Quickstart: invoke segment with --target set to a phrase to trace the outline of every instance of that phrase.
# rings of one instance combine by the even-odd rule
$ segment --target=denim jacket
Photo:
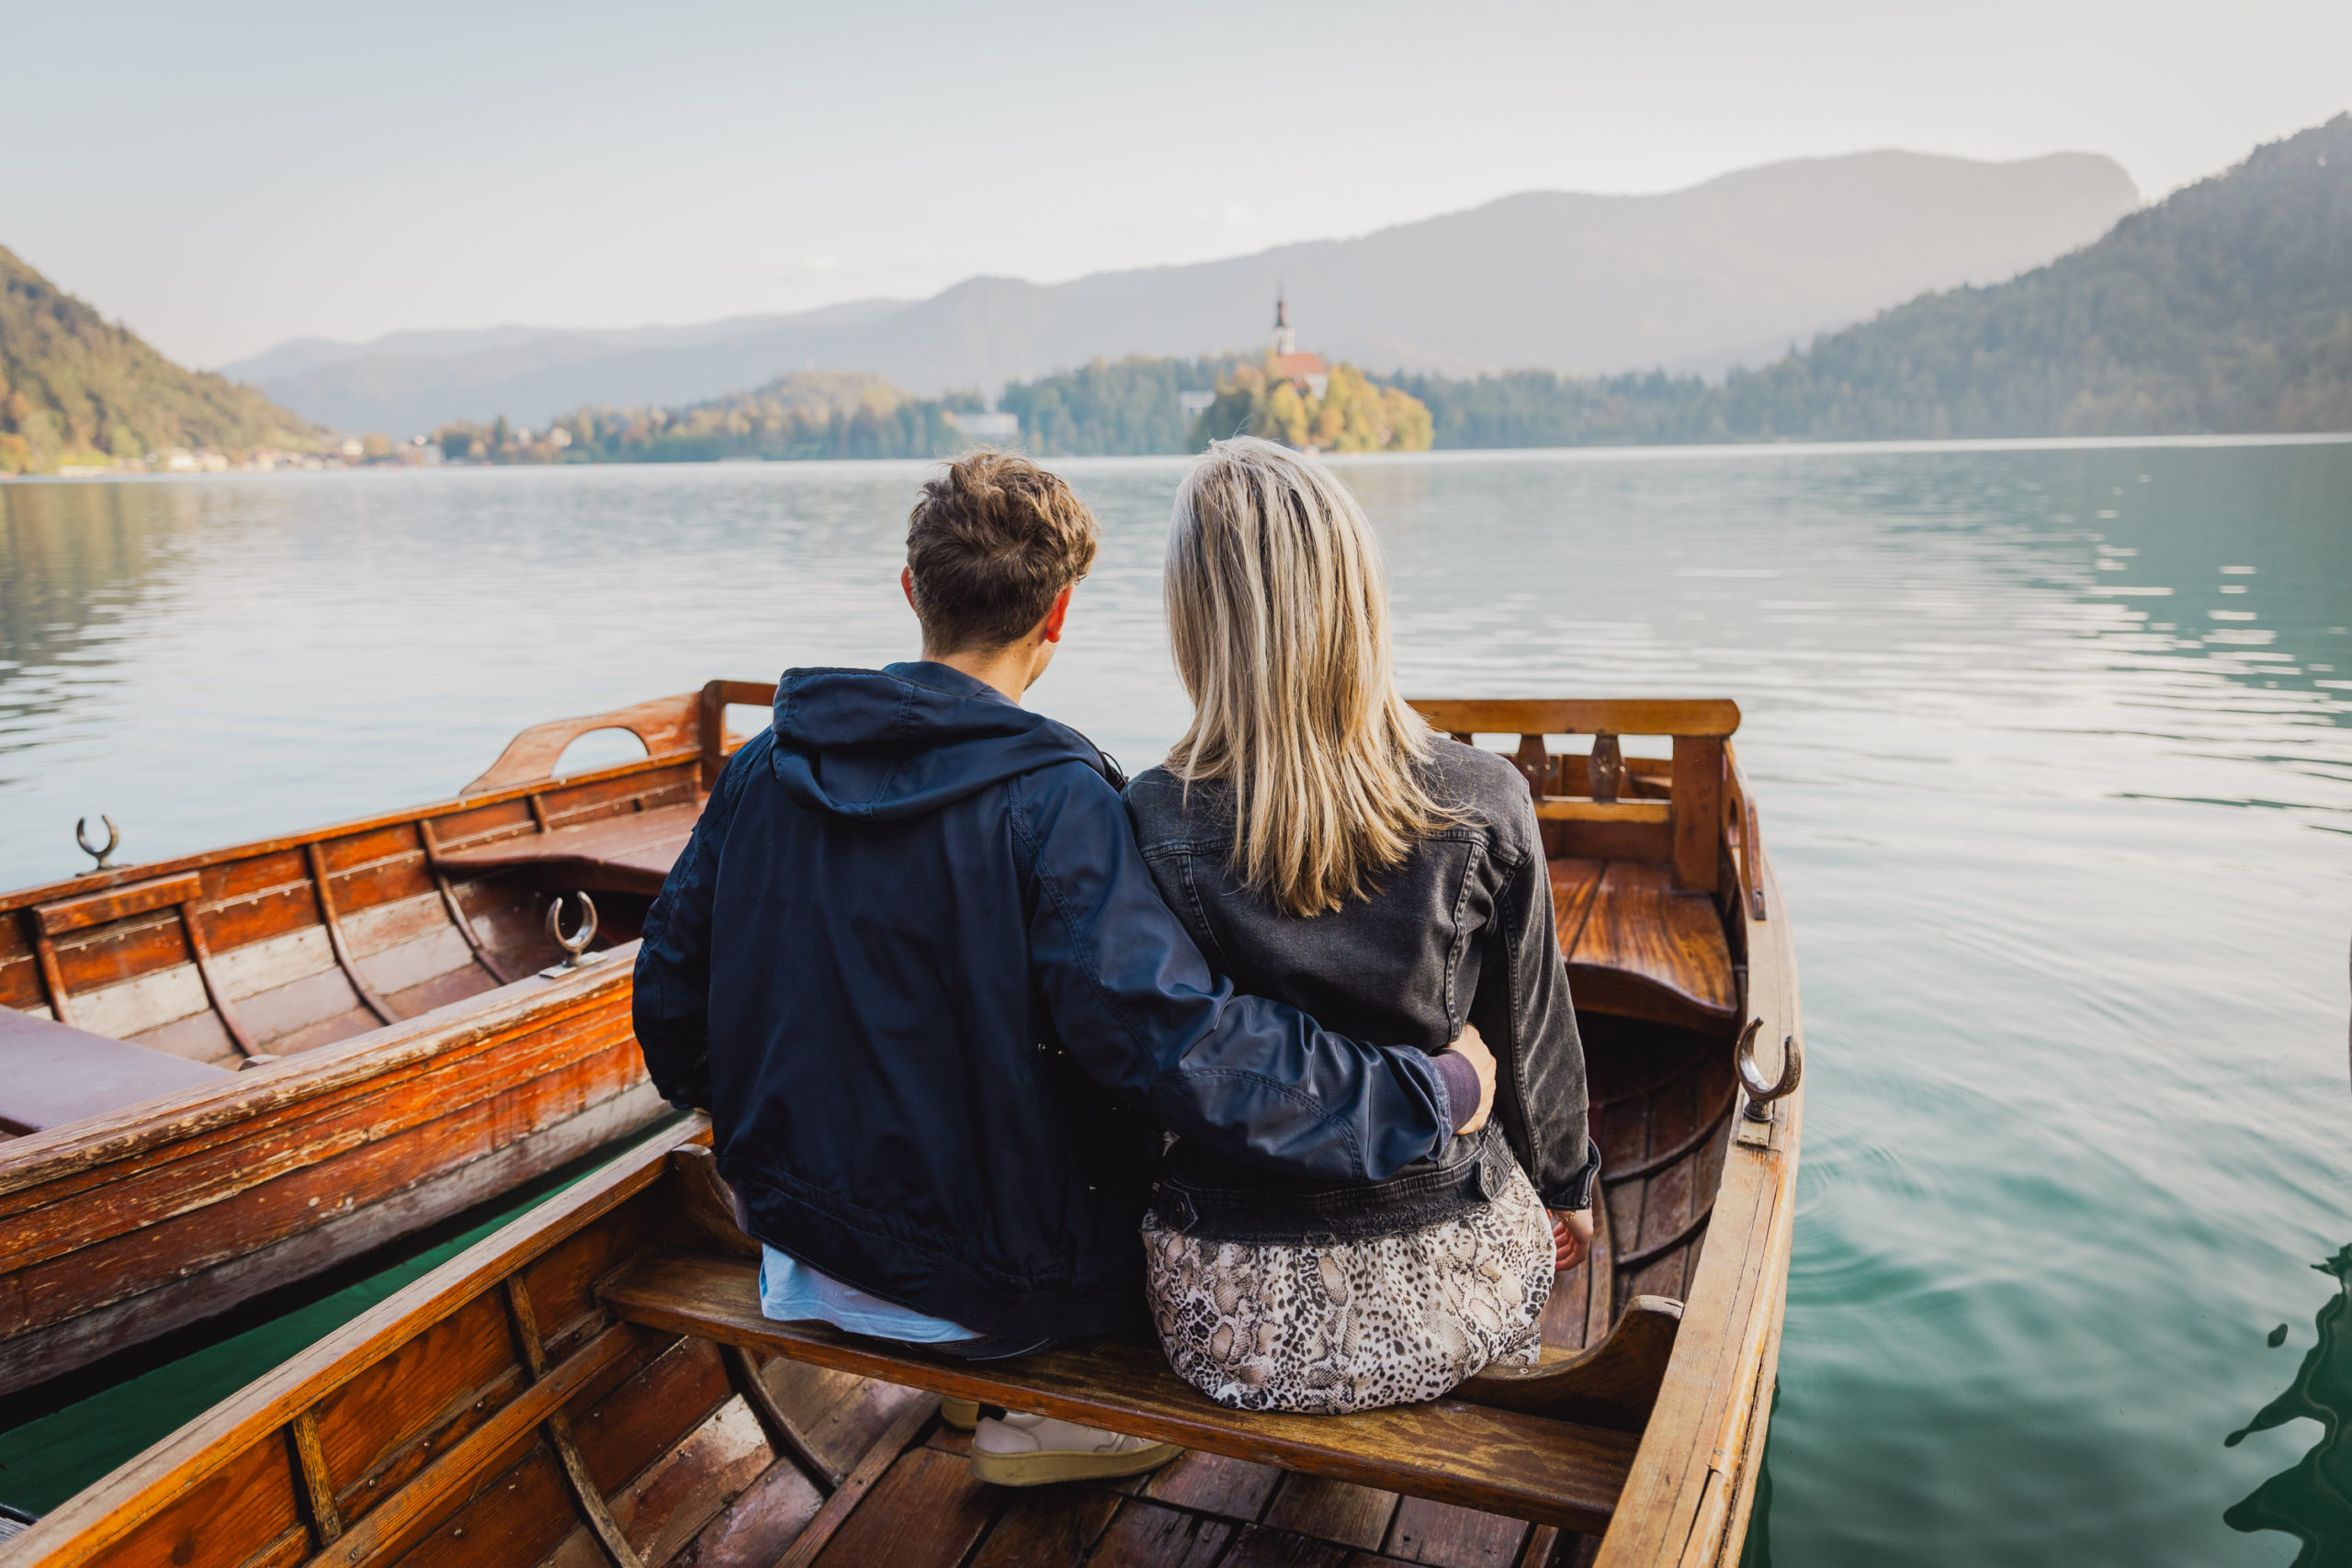
[[[1435,797],[1462,818],[1422,841],[1365,897],[1312,919],[1287,916],[1241,883],[1229,863],[1233,840],[1230,794],[1221,783],[1185,784],[1162,767],[1144,772],[1125,795],[1144,856],[1162,893],[1213,967],[1240,990],[1290,1002],[1338,1032],[1442,1049],[1466,1021],[1476,1024],[1498,1060],[1494,1116],[1483,1133],[1456,1138],[1385,1181],[1344,1183],[1269,1175],[1180,1139],[1166,1159],[1156,1210],[1164,1224],[1219,1239],[1294,1242],[1391,1234],[1452,1217],[1499,1190],[1498,1157],[1516,1157],[1548,1208],[1588,1207],[1600,1161],[1589,1134],[1585,1062],[1553,917],[1548,870],[1526,782],[1505,758],[1439,737],[1422,777]]]

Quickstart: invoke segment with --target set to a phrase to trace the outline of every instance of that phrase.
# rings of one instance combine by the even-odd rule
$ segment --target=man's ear
[[[1042,622],[1041,631],[1044,641],[1054,644],[1059,642],[1076,584],[1070,584],[1060,591]]]
[[[900,581],[903,592],[910,608],[915,608],[915,598],[913,593],[911,570],[910,566],[902,568]]]

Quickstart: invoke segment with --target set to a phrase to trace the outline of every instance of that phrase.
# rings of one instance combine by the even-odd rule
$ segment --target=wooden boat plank
[[[478,823],[502,815],[531,822],[525,801],[535,793],[560,801],[585,797],[600,786],[621,781],[643,780],[646,790],[675,787],[680,780],[690,789],[697,766],[693,757],[664,756],[634,760],[551,782],[515,784],[481,796],[465,797],[376,814],[246,842],[82,875],[0,894],[0,913],[161,875],[219,867],[243,869],[244,863],[291,853],[299,868],[309,844],[348,838],[376,828],[413,822],[422,818]]]
[[[1587,699],[1413,699],[1411,705],[1438,730],[1475,734],[1590,734],[1602,729],[1623,736],[1726,737],[1736,732],[1741,719],[1738,705],[1728,699],[1590,698]]]
[[[599,729],[618,728],[629,731],[645,746],[650,758],[682,752],[698,754],[699,691],[648,700],[616,711],[543,722],[521,731],[508,744],[490,767],[458,792],[461,796],[486,793],[520,782],[547,778],[572,739]]]
[[[256,1207],[241,1213],[237,1229],[252,1240],[274,1235],[270,1205],[317,1209],[316,1179],[297,1174],[357,1152],[336,1174],[335,1206],[368,1192],[370,1168],[396,1172],[416,1149],[491,1151],[503,1116],[517,1134],[545,1123],[534,1101],[551,1098],[559,1113],[585,1108],[572,1097],[611,1077],[628,1082],[627,1053],[633,1042],[616,997],[586,1016],[572,1011],[491,1043],[495,1049],[454,1053],[415,1064],[389,1081],[361,1081],[350,1094],[290,1106],[250,1139],[198,1139],[113,1181],[83,1183],[53,1191],[0,1235],[0,1265],[18,1270],[152,1230],[157,1225],[251,1193]]]
[[[545,1442],[533,1442],[510,1464],[496,1472],[458,1509],[416,1540],[399,1559],[400,1568],[513,1568],[560,1546],[576,1516],[558,1461]],[[578,1560],[582,1568],[610,1568],[600,1552]]]
[[[178,1326],[208,1318],[273,1288],[299,1280],[409,1232],[479,1204],[642,1125],[663,1107],[649,1085],[640,1084],[558,1125],[507,1145],[491,1156],[417,1182],[390,1198],[177,1280],[166,1299],[141,1293],[0,1342],[0,1389],[20,1388]]]
[[[1794,1213],[1793,1179],[1804,1089],[1777,1103],[1770,1144],[1761,1148],[1742,1145],[1726,1158],[1707,1247],[1702,1249],[1672,1361],[1611,1528],[1595,1560],[1600,1568],[1720,1562],[1725,1547],[1722,1529],[1752,1483],[1749,1446],[1761,1442],[1764,1426],[1758,1395],[1769,1393]],[[1786,920],[1753,919],[1748,920],[1749,1010],[1764,1019],[1766,1036],[1801,1031]],[[1768,912],[1784,909],[1770,863],[1758,844],[1756,865]],[[1769,1073],[1778,1068],[1778,1047],[1759,1052],[1759,1066]]]
[[[473,1302],[428,1327],[339,1388],[331,1391],[312,1407],[326,1472],[339,1483],[338,1504],[354,1519],[405,1477],[386,1471],[421,1438],[469,1430],[476,1406],[503,1404],[522,1385],[508,1375],[516,1365],[511,1347],[505,1344],[505,1319],[496,1301]]]
[[[1625,1436],[1447,1400],[1341,1417],[1223,1411],[1175,1377],[1153,1345],[1105,1339],[1000,1363],[953,1363],[885,1353],[874,1343],[810,1325],[776,1325],[760,1314],[752,1269],[748,1265],[690,1255],[657,1253],[627,1270],[599,1293],[608,1308],[635,1322],[756,1348],[789,1348],[795,1356],[863,1373],[1175,1442],[1198,1450],[1377,1485],[1394,1485],[1469,1506],[1582,1528],[1601,1527],[1612,1508],[1633,1443]]]
[[[1151,1473],[1141,1483],[1141,1495],[1172,1506],[1243,1519],[1257,1519],[1281,1480],[1283,1472],[1272,1466],[1216,1453],[1192,1450],[1164,1468]]]
[[[1386,1547],[1390,1557],[1439,1568],[1506,1568],[1515,1561],[1532,1529],[1526,1522],[1410,1496],[1400,1505]]]
[[[1091,1488],[1056,1486],[1023,1490],[1006,1498],[998,1519],[969,1563],[969,1568],[1079,1568],[1122,1505],[1118,1494]]]
[[[1675,891],[1669,867],[1619,859],[1609,861],[1567,959],[1571,991],[1581,1007],[1710,1032],[1719,1031],[1736,1013],[1736,998],[1731,956],[1712,897],[1704,894]]]
[[[905,1404],[891,1424],[844,1474],[842,1480],[775,1568],[809,1568],[876,1484],[937,1413],[936,1396],[925,1395]]]
[[[37,925],[43,933],[54,937],[96,924],[190,901],[200,896],[200,878],[192,873],[181,873],[82,895],[33,908]]]
[[[1340,1546],[1253,1524],[1244,1526],[1220,1568],[1340,1568],[1350,1553]]]
[[[302,1489],[290,1446],[272,1433],[272,1438],[243,1444],[165,1502],[149,1529],[83,1561],[115,1568],[175,1568],[194,1561],[244,1561],[249,1550],[241,1544],[231,1558],[212,1542],[282,1541],[288,1531],[308,1538],[295,1500]],[[38,1542],[38,1528],[11,1544],[20,1552]]]
[[[232,1072],[242,1066],[244,1058],[217,1011],[209,1009],[127,1037],[129,1043],[188,1061]]]
[[[771,1568],[825,1501],[815,1486],[789,1460],[777,1460],[718,1514],[670,1564],[668,1568]],[[604,1558],[591,1547],[594,1556],[583,1561],[580,1568],[605,1568]]]
[[[220,1069],[76,1028],[10,1011],[0,1011],[0,1129],[14,1134],[35,1133],[195,1088],[210,1087],[229,1076]]]
[[[1088,1562],[1088,1568],[1212,1568],[1223,1555],[1237,1528],[1232,1522],[1129,1499],[1123,1504]]]
[[[443,851],[435,863],[447,869],[477,873],[494,870],[537,869],[570,879],[570,885],[589,889],[657,893],[699,817],[699,806],[688,804],[603,818],[579,826],[560,827],[545,833],[504,839],[481,847]]]
[[[813,1560],[817,1568],[844,1568],[887,1562],[894,1568],[957,1568],[989,1524],[992,1508],[991,1489],[973,1476],[966,1461],[917,1445],[901,1455]]]
[[[625,989],[631,950],[623,947],[611,955],[614,961],[557,978],[519,980],[485,1006],[463,1015],[455,1030],[447,1019],[428,1017],[408,1021],[362,1047],[340,1047],[292,1062],[236,1075],[224,1093],[193,1090],[126,1116],[67,1127],[0,1145],[0,1219],[20,1209],[6,1197],[37,1185],[43,1187],[39,1202],[74,1190],[46,1185],[77,1170],[101,1182],[108,1163],[169,1145],[184,1145],[183,1153],[241,1137],[252,1118],[345,1092],[367,1092],[362,1086],[424,1061],[495,1048],[518,1028],[560,1028],[570,1012],[612,1004],[611,991]]]
[[[620,1482],[611,1484],[610,1510],[616,1524],[644,1563],[667,1563],[776,1461],[754,1416],[740,1398],[730,1398],[674,1447],[657,1441],[651,1454]]]
[[[1270,1527],[1365,1551],[1378,1551],[1386,1540],[1399,1504],[1398,1494],[1317,1476],[1289,1473],[1262,1517]]]

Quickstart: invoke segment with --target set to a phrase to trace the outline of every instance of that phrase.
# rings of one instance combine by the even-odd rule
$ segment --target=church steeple
[[[1272,344],[1273,352],[1280,356],[1296,353],[1296,334],[1287,320],[1285,292],[1278,284],[1277,310]]]

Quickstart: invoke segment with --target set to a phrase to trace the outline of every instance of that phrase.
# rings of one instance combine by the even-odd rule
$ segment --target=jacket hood
[[[988,684],[938,662],[910,661],[876,670],[797,669],[786,671],[775,689],[770,767],[788,799],[805,808],[873,820],[899,820],[926,815],[1008,779],[1074,760],[1111,778],[1102,752],[1078,732],[1022,707]]]

